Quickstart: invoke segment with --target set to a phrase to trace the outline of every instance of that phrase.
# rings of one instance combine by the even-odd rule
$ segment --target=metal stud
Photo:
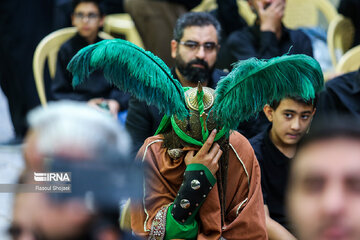
[[[191,181],[191,188],[194,190],[198,190],[199,189],[201,184],[199,183],[201,182],[196,179],[195,179]]]
[[[190,207],[190,201],[186,199],[181,199],[180,204],[180,206],[184,209],[186,209]]]

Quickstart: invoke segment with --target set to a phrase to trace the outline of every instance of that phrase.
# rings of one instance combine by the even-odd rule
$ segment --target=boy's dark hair
[[[289,96],[284,98],[279,101],[274,101],[268,105],[274,110],[276,110],[280,104],[280,103],[283,99],[288,98],[297,102],[303,104],[310,106],[313,106],[314,109],[316,106],[317,100],[317,96],[313,99],[306,100],[302,98],[299,96]]]
[[[360,121],[353,116],[349,115],[342,115],[334,114],[324,118],[318,119],[312,126],[308,134],[303,137],[299,142],[298,149],[300,149],[307,145],[321,140],[339,138],[355,139],[360,141]]]
[[[73,0],[72,3],[72,13],[76,12],[75,11],[75,8],[81,3],[92,3],[96,5],[99,11],[101,16],[105,15],[104,14],[104,13],[102,5],[101,5],[99,0]]]
[[[217,32],[218,41],[220,42],[221,27],[220,24],[216,18],[209,13],[205,12],[190,12],[184,14],[178,19],[174,28],[173,35],[173,39],[179,42],[183,35],[184,29],[187,27],[193,26],[197,26],[201,27],[204,26],[213,25],[215,28]]]

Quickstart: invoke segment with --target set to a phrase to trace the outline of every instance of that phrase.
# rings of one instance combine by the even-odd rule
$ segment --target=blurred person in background
[[[223,52],[221,62],[227,66],[239,60],[245,60],[254,57],[261,59],[268,59],[286,54],[304,54],[313,57],[313,50],[311,40],[305,33],[300,30],[294,30],[286,28],[283,23],[284,12],[286,5],[286,0],[249,0],[248,2],[257,17],[253,26],[247,26],[233,32],[228,38],[224,48],[228,50],[228,54]],[[238,128],[239,132],[249,139],[253,137],[264,130],[269,126],[269,122],[262,111],[259,115],[241,123]]]
[[[125,94],[107,82],[101,71],[97,71],[90,75],[88,83],[78,86],[75,90],[72,86],[72,75],[66,68],[72,57],[81,49],[89,45],[104,40],[97,35],[104,22],[104,13],[97,0],[73,0],[72,5],[73,9],[71,17],[72,21],[72,25],[76,27],[78,31],[76,35],[62,45],[59,51],[57,61],[56,72],[54,80],[51,84],[52,93],[55,100],[68,99],[82,101],[88,101],[90,105],[97,106],[101,106],[106,107],[116,118],[119,111],[127,110],[129,95]]]
[[[128,0],[124,0],[125,11],[130,14],[134,22],[144,44],[145,49],[152,52],[159,57],[170,67],[174,66],[175,62],[171,55],[171,51],[169,43],[172,39],[173,28],[174,28],[176,21],[179,17],[199,4],[202,0]]]
[[[319,100],[317,104],[317,114],[315,115],[314,122],[322,119],[326,117],[330,118],[334,115],[340,116],[343,115],[350,115],[356,119],[360,119],[360,71],[358,70],[352,72],[346,73],[336,77],[326,82],[324,90],[319,94]]]
[[[249,0],[250,7],[252,8],[257,17],[254,25],[235,31],[230,35],[226,44],[229,46],[230,51],[229,53],[232,57],[232,61],[228,62],[230,64],[238,60],[244,60],[252,57],[268,59],[273,57],[280,56],[287,53],[292,54],[305,54],[309,56],[313,56],[313,51],[310,39],[300,30],[291,30],[285,27],[282,22],[286,4],[286,0]]]

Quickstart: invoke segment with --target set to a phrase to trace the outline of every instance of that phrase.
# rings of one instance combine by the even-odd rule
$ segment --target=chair
[[[202,0],[202,2],[197,6],[190,11],[199,12],[208,12],[213,10],[217,8],[216,0]]]
[[[352,48],[348,51],[340,58],[339,62],[336,67],[336,72],[341,74],[357,70],[360,66],[360,45]]]
[[[51,33],[41,40],[36,49],[34,53],[33,60],[33,72],[35,80],[37,91],[42,105],[46,106],[47,102],[46,97],[44,86],[44,73],[45,61],[47,60],[48,64],[49,72],[51,79],[55,78],[57,55],[58,51],[62,44],[75,35],[77,31],[75,27],[66,28],[60,29]],[[114,38],[108,34],[103,32],[99,32],[99,37],[106,39]]]
[[[121,210],[120,223],[120,229],[125,230],[131,230],[131,220],[130,203],[131,205],[130,197],[122,207]]]
[[[249,26],[253,25],[256,19],[256,15],[255,15],[247,1],[248,0],[237,0],[238,5],[239,9],[239,13],[244,20],[246,21]]]
[[[144,48],[143,42],[130,15],[126,13],[121,13],[123,14],[112,14],[108,15],[105,17],[104,26],[104,31],[107,33],[120,38],[124,38],[140,47]]]
[[[333,4],[327,0],[286,0],[286,7],[284,15],[284,20],[283,18],[284,25],[291,29],[295,29],[301,27],[311,27],[320,26],[321,19],[321,15],[326,18],[324,19],[329,23],[338,15],[337,11]]]
[[[354,36],[355,30],[351,20],[341,15],[338,15],[330,22],[327,35],[327,41],[332,63],[335,68],[340,58],[346,51],[350,49],[353,43]]]
[[[286,6],[283,21],[285,26],[289,28],[294,29],[301,27],[314,27],[320,25],[321,13],[325,18],[328,23],[338,15],[335,7],[327,0],[286,0]],[[237,0],[239,8],[239,13],[246,21],[249,25],[253,25],[256,18],[256,16],[251,9],[248,4],[247,0]]]

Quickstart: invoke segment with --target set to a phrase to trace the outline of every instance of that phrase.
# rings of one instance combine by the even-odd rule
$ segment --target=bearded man
[[[214,65],[216,61],[218,53],[220,47],[219,42],[221,28],[219,22],[210,14],[202,12],[192,12],[183,15],[177,21],[174,31],[173,39],[171,42],[171,54],[175,61],[175,66],[172,70],[173,77],[179,80],[183,87],[196,87],[199,81],[205,86],[215,89],[217,84],[221,77],[227,74],[219,69],[214,69]],[[131,98],[129,102],[128,114],[126,121],[126,127],[133,141],[132,152],[135,155],[143,143],[146,138],[152,136],[157,129],[163,116],[156,107],[152,105],[148,106],[145,102],[141,102],[135,98]]]

